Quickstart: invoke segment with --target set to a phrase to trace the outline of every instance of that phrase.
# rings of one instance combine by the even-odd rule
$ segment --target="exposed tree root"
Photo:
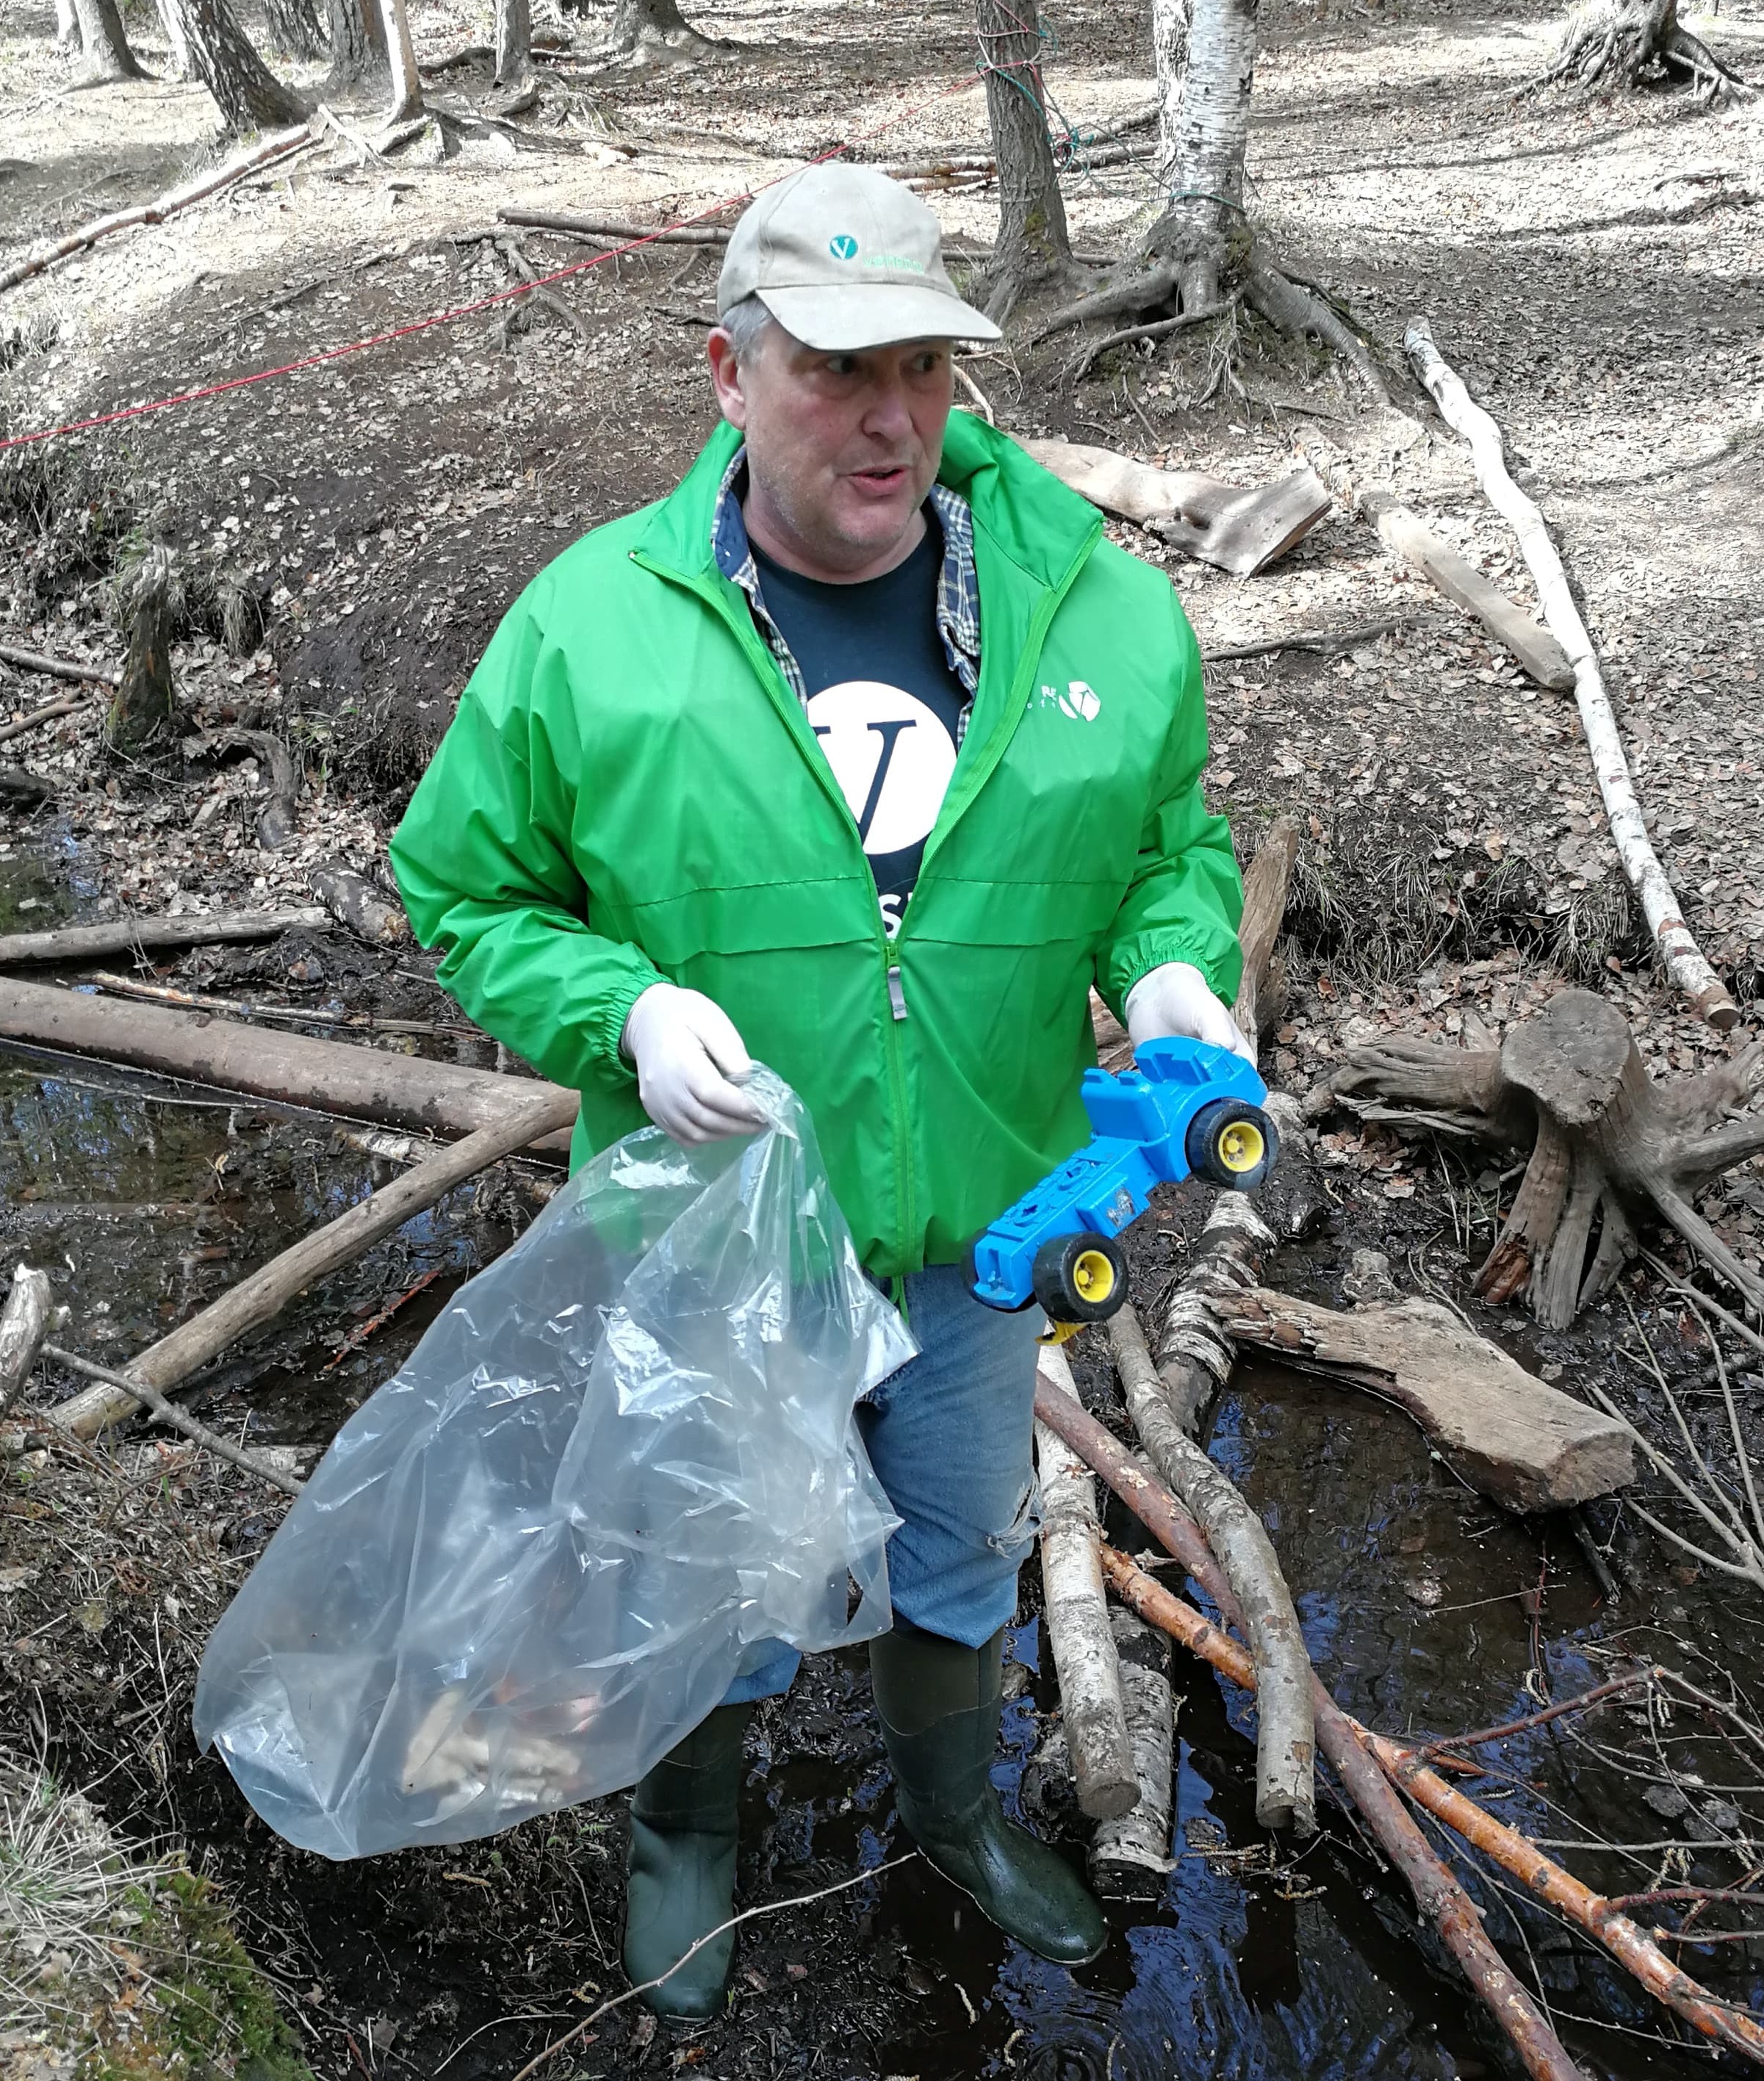
[[[1398,1036],[1349,1049],[1346,1062],[1318,1092],[1316,1104],[1344,1099],[1365,1118],[1412,1131],[1464,1136],[1530,1152],[1526,1171],[1493,1248],[1476,1276],[1476,1291],[1497,1304],[1524,1294],[1546,1326],[1563,1329],[1615,1278],[1639,1249],[1634,1220],[1648,1213],[1664,1219],[1752,1310],[1764,1309],[1764,1283],[1736,1257],[1693,1206],[1694,1196],[1728,1170],[1764,1151],[1764,1114],[1733,1120],[1764,1087],[1764,1042],[1694,1077],[1652,1082],[1620,1012],[1587,991],[1563,990],[1535,1018],[1513,1026],[1501,1043],[1467,1019],[1462,1049]]]
[[[1073,380],[1083,376],[1105,351],[1138,339],[1159,338],[1223,314],[1245,301],[1289,339],[1316,337],[1344,358],[1371,397],[1381,406],[1391,401],[1385,380],[1365,343],[1324,296],[1303,276],[1274,259],[1258,239],[1199,238],[1185,226],[1172,236],[1165,221],[1153,228],[1142,253],[1118,266],[1099,287],[1050,313],[1029,343],[1034,345],[1068,327],[1125,317],[1135,321],[1093,343],[1071,366]]]
[[[1588,0],[1569,14],[1560,52],[1539,86],[1564,81],[1589,89],[1630,90],[1665,72],[1686,75],[1700,99],[1711,104],[1759,91],[1730,69],[1698,38],[1679,25],[1676,0]]]

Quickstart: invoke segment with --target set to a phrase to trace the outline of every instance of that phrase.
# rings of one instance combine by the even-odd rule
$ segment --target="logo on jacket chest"
[[[1080,679],[1069,680],[1063,689],[1043,682],[1038,689],[1042,707],[1055,706],[1063,715],[1075,721],[1093,721],[1101,712],[1101,700],[1088,683]]]

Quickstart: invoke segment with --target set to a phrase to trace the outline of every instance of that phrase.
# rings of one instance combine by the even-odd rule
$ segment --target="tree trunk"
[[[192,67],[215,99],[226,130],[232,134],[293,126],[307,113],[304,102],[272,74],[235,22],[225,0],[168,0],[173,13],[178,17]]]
[[[424,113],[423,90],[414,49],[404,0],[380,0],[382,28],[391,68],[392,101],[385,121],[389,125]]]
[[[105,739],[112,750],[131,751],[170,729],[177,713],[170,660],[174,573],[170,553],[160,544],[148,550],[133,582],[132,637],[121,680],[113,697],[105,724]]]
[[[684,20],[676,0],[618,0],[604,54],[635,63],[667,59],[684,60],[714,48],[714,40],[705,37]]]
[[[192,69],[176,0],[155,0],[156,9],[168,41],[169,53],[167,70],[169,77],[185,80],[192,75]]]
[[[74,9],[87,61],[83,81],[87,84],[146,77],[128,44],[116,0],[74,0]]]
[[[1185,309],[1210,309],[1218,303],[1221,250],[1228,233],[1244,221],[1244,174],[1257,35],[1258,0],[1197,0],[1187,38],[1187,62],[1168,171],[1172,200],[1148,242],[1153,252],[1185,252],[1180,288]]]
[[[296,61],[310,61],[322,55],[326,47],[324,28],[314,0],[266,0],[265,16],[272,34],[282,50]]]
[[[327,32],[332,55],[332,67],[326,82],[326,92],[334,93],[356,83],[385,64],[386,57],[384,30],[377,0],[327,0]]]
[[[530,0],[497,0],[495,19],[495,81],[503,84],[512,83],[527,72],[530,65],[531,17]]]
[[[1187,61],[1189,23],[1189,0],[1152,0],[1151,30],[1155,61],[1158,114],[1158,168],[1160,178],[1168,181],[1179,154],[1183,86]]]
[[[56,0],[56,40],[58,46],[65,47],[79,36],[78,20],[72,0]]]
[[[999,171],[1000,223],[991,273],[987,311],[995,319],[1007,313],[1026,289],[1042,280],[1068,274],[1071,267],[1068,231],[1048,129],[1038,60],[1041,40],[1038,12],[1032,6],[1025,16],[1003,0],[978,0],[978,25],[985,74],[989,119]]]

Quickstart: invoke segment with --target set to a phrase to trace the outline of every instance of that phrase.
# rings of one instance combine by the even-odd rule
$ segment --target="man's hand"
[[[1230,1050],[1255,1066],[1256,1052],[1197,968],[1184,962],[1169,962],[1148,971],[1130,990],[1126,1000],[1126,1028],[1135,1049],[1148,1040],[1169,1036],[1189,1037]]]
[[[734,1024],[711,999],[700,993],[660,982],[640,994],[629,1013],[619,1045],[637,1067],[640,1100],[652,1120],[679,1143],[688,1146],[753,1131],[766,1124],[754,1103],[736,1087],[751,1075],[753,1066]]]

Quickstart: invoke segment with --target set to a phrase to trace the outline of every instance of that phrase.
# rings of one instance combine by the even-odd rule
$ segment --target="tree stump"
[[[120,682],[112,696],[105,721],[105,740],[113,751],[134,751],[171,727],[175,714],[175,697],[171,668],[171,648],[176,605],[175,572],[170,552],[161,544],[149,549],[135,576],[130,603],[132,622],[129,646]]]
[[[1313,1112],[1339,1099],[1369,1120],[1479,1139],[1530,1153],[1525,1174],[1493,1247],[1476,1276],[1476,1291],[1492,1302],[1508,1301],[1522,1292],[1545,1326],[1564,1329],[1637,1253],[1636,1219],[1661,1217],[1753,1308],[1764,1310],[1764,1281],[1740,1262],[1694,1208],[1695,1196],[1724,1171],[1764,1150],[1764,1115],[1728,1121],[1764,1089],[1764,1042],[1702,1073],[1657,1084],[1650,1079],[1627,1023],[1615,1007],[1585,990],[1560,991],[1536,1018],[1514,1025],[1501,1042],[1467,1017],[1463,1048],[1396,1037],[1350,1049],[1346,1062],[1312,1098]]]

